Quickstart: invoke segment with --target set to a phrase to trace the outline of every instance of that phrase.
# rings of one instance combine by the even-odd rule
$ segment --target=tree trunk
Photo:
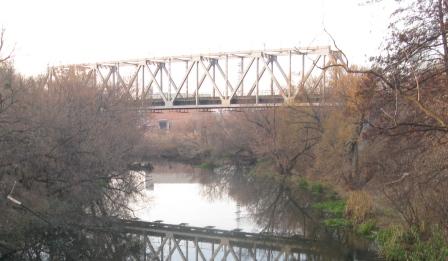
[[[442,37],[442,41],[444,53],[444,66],[445,72],[448,76],[448,50],[447,35],[447,31],[446,24],[444,20],[443,2],[444,1],[440,0],[438,2],[438,12],[441,37]],[[448,10],[448,8],[446,0],[445,1],[445,6]]]
[[[361,134],[362,133],[364,124],[363,123],[363,117],[362,116],[356,128],[354,135],[352,139],[351,156],[351,172],[352,182],[354,186],[358,187],[361,183],[361,179],[360,175],[361,175],[359,167],[359,145]]]

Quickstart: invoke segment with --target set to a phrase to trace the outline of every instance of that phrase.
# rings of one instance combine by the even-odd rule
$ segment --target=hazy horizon
[[[309,0],[295,1],[291,0],[271,1],[213,1],[195,0],[187,2],[181,0],[163,1],[70,1],[20,1],[6,0],[3,4],[4,13],[0,19],[0,24],[6,30],[5,37],[9,49],[15,44],[14,61],[16,69],[23,74],[32,75],[44,72],[48,65],[53,65],[96,62],[124,59],[133,59],[159,56],[186,55],[202,53],[331,45],[332,41],[325,30],[334,37],[338,45],[348,56],[352,63],[365,64],[370,56],[375,54],[386,34],[387,25],[392,8],[391,3],[364,5],[362,0],[333,1],[323,0],[315,1]]]

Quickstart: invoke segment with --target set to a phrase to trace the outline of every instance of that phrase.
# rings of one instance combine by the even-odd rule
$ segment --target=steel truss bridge
[[[125,233],[134,242],[140,242],[141,248],[140,254],[135,254],[128,260],[180,260],[184,261],[193,260],[234,260],[238,261],[245,260],[326,260],[330,257],[334,257],[323,244],[318,242],[301,238],[283,237],[266,234],[247,233],[236,230],[231,231],[218,229],[186,226],[186,224],[176,225],[172,225],[155,222],[129,221],[119,221],[114,227],[119,227],[121,233]],[[326,253],[331,256],[325,256],[321,253]]]
[[[260,50],[214,53],[185,56],[173,56],[83,64],[62,65],[49,68],[45,84],[49,89],[58,84],[70,71],[81,77],[84,84],[93,86],[106,93],[118,89],[127,95],[134,106],[151,110],[195,109],[257,107],[264,107],[277,106],[284,104],[318,105],[325,101],[326,92],[329,88],[327,68],[341,62],[340,53],[327,46],[323,47]]]

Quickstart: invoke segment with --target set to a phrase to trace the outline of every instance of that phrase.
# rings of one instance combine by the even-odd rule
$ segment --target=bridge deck
[[[225,109],[263,109],[283,106],[287,105],[281,96],[266,96],[257,101],[252,97],[239,97],[236,99],[232,100],[230,104],[223,105],[218,97],[203,97],[196,102],[195,97],[183,98],[178,98],[175,104],[171,106],[165,106],[163,99],[154,99],[143,101],[137,101],[130,103],[130,107],[132,107],[140,110],[153,111],[167,111],[190,110],[202,110]],[[315,107],[322,106],[324,107],[333,106],[336,104],[329,102],[325,102],[319,101],[319,98],[308,98],[310,99],[301,101],[297,100],[289,106],[300,107]]]

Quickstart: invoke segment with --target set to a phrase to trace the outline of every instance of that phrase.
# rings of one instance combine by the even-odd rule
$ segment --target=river
[[[373,251],[367,250],[369,244],[363,244],[356,246],[347,243],[346,238],[342,239],[340,234],[330,233],[321,227],[311,214],[305,213],[296,203],[292,204],[289,196],[284,196],[283,190],[271,182],[259,182],[238,174],[234,167],[212,171],[208,171],[177,163],[165,163],[156,166],[151,173],[145,173],[142,179],[144,186],[143,195],[131,205],[135,215],[139,220],[197,227],[204,227],[227,230],[233,230],[256,233],[267,232],[285,236],[300,236],[320,241],[326,245],[325,253],[320,253],[325,260],[377,260]],[[310,260],[299,257],[297,259]]]

